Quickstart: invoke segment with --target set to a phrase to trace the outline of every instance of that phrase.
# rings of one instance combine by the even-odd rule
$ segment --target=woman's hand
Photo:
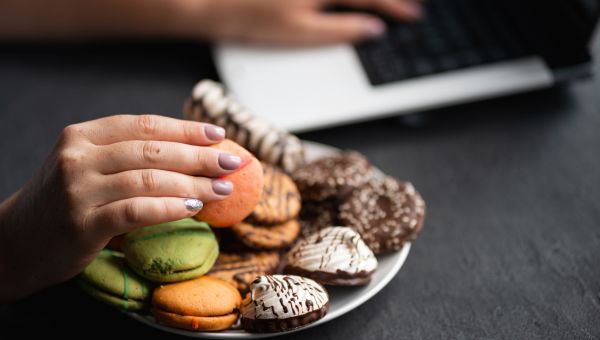
[[[382,20],[373,15],[362,13],[335,13],[322,11],[328,6],[339,5],[353,8],[359,11],[371,11],[400,20],[415,20],[421,16],[420,0],[154,0],[150,1],[144,0],[56,0],[50,1],[28,0],[0,0],[0,40],[47,40],[88,41],[95,38],[105,39],[116,38],[169,38],[199,40],[247,41],[257,43],[287,45],[318,45],[342,42],[352,42],[379,35],[384,32],[385,26]]]
[[[417,20],[421,15],[421,8],[418,0],[251,0],[202,0],[194,2],[199,8],[188,13],[198,13],[200,18],[196,26],[199,35],[212,40],[232,40],[271,44],[298,45],[316,45],[357,41],[382,34],[385,30],[385,23],[376,16],[364,13],[346,13],[324,12],[323,8],[333,5],[341,5],[359,10],[368,10],[401,20]]]
[[[237,169],[240,164],[240,158],[206,146],[222,141],[226,132],[222,129],[212,125],[151,115],[135,116],[123,115],[109,117],[70,126],[64,129],[57,143],[38,174],[24,187],[0,205],[0,278],[0,301],[18,298],[47,286],[67,280],[77,274],[93,259],[112,237],[140,227],[189,217],[197,213],[205,202],[223,199],[233,191],[232,183],[216,178]]]

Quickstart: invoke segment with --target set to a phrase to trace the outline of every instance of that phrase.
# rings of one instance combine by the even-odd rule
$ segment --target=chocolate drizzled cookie
[[[401,249],[405,242],[414,239],[422,228],[425,215],[425,204],[420,195],[409,182],[402,182],[386,175],[386,177],[372,180],[361,188],[349,194],[339,208],[339,222],[343,225],[351,227],[356,230],[374,253],[378,254]]]
[[[186,102],[184,106],[184,116],[188,119],[215,124],[225,128],[228,138],[233,140],[245,147],[259,159],[265,162],[279,167],[289,173],[305,163],[303,146],[297,137],[258,118],[247,109],[238,103],[232,96],[227,93],[222,85],[210,80],[203,80],[194,87],[192,95]]]
[[[318,159],[296,170],[292,175],[299,189],[304,200],[310,200],[321,201],[333,197],[342,198],[351,191],[364,185],[373,177],[373,169],[366,158],[360,153],[353,151],[347,151],[335,155]]]
[[[286,174],[280,170],[263,162],[264,185],[261,200],[250,215],[246,220],[251,223],[257,224],[268,225],[279,224],[290,220],[297,217],[301,207],[301,202],[300,195],[296,186],[291,178]]]
[[[286,273],[312,278],[319,283],[329,285],[343,285],[348,286],[368,284],[378,265],[377,259],[356,231],[348,227],[333,226],[322,229],[299,241],[287,254],[287,264],[285,268]]]
[[[214,266],[206,275],[218,278],[234,285],[239,290],[242,295],[249,291],[250,284],[254,281],[257,276],[272,274],[276,271],[280,261],[280,256],[278,252],[272,251],[264,251],[261,252],[225,253],[220,254]]]
[[[231,227],[231,229],[234,234],[241,242],[250,247],[256,249],[263,249],[267,250],[276,249],[281,249],[290,246],[296,239],[300,232],[300,225],[297,219],[293,219],[281,224],[275,225],[257,225],[246,222],[239,223]]]
[[[251,285],[250,292],[243,301],[241,308],[242,317],[241,321],[243,329],[249,332],[276,332],[290,330],[313,322],[321,318],[326,314],[328,309],[329,297],[324,287],[310,279],[292,275],[264,275],[256,278]]]

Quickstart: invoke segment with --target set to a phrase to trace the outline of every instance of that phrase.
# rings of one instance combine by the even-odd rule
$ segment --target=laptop
[[[570,80],[591,75],[590,45],[600,11],[600,0],[428,0],[424,2],[425,18],[415,23],[409,23],[387,20],[387,33],[381,37],[354,45],[340,45],[316,48],[272,48],[233,44],[219,44],[215,50],[215,59],[221,78],[239,100],[256,113],[283,128],[298,132],[388,116],[408,113],[548,87]]]

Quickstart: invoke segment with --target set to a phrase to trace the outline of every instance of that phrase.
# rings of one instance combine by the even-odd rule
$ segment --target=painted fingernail
[[[233,189],[233,185],[230,181],[220,180],[213,180],[212,183],[212,188],[214,192],[215,193],[219,195],[228,195],[232,193]]]
[[[414,19],[417,19],[422,17],[423,13],[423,9],[422,4],[418,1],[409,1],[405,2],[405,10],[408,16],[409,16]]]
[[[237,156],[231,154],[225,153],[221,153],[218,158],[218,162],[220,167],[225,170],[233,170],[238,169],[241,163],[241,158]]]
[[[225,129],[221,127],[209,124],[204,126],[206,137],[212,141],[218,142],[219,141],[223,140],[225,137]]]
[[[371,37],[376,37],[380,36],[384,33],[386,29],[385,25],[381,20],[377,19],[370,19],[365,22],[365,27],[367,34]]]
[[[203,202],[197,199],[189,198],[184,200],[184,204],[187,210],[194,212],[199,211],[203,208]]]

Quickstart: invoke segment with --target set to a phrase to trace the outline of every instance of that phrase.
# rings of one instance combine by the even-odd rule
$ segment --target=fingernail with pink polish
[[[418,1],[407,1],[405,4],[405,9],[407,13],[411,18],[416,19],[421,18],[423,15],[423,9],[422,4]]]
[[[215,142],[219,142],[225,138],[225,131],[226,130],[221,127],[213,125],[207,124],[204,128],[206,137],[210,140]]]
[[[223,195],[223,196],[231,194],[233,191],[233,185],[230,181],[222,180],[213,180],[212,183],[212,188],[214,192],[218,195]]]
[[[370,37],[376,37],[380,36],[384,33],[386,29],[385,25],[382,20],[376,19],[370,19],[372,20],[367,20],[365,24],[365,28],[367,33]]]
[[[241,163],[241,158],[237,156],[231,154],[225,153],[220,153],[218,159],[218,163],[221,168],[225,170],[233,170],[238,169]]]
[[[189,198],[184,200],[184,204],[187,210],[194,212],[200,211],[203,207],[203,202],[197,199]]]

